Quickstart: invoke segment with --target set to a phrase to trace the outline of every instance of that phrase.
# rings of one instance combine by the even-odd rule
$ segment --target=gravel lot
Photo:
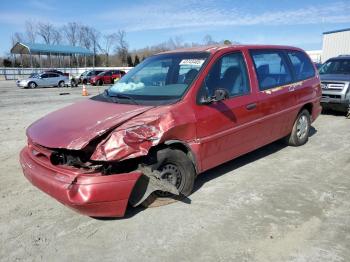
[[[13,82],[0,81],[0,163],[0,207],[0,260],[7,261],[194,261],[349,261],[350,257],[350,122],[343,115],[321,115],[314,124],[310,140],[305,146],[297,148],[286,147],[279,143],[274,143],[207,172],[198,178],[195,191],[190,197],[191,203],[178,202],[170,205],[147,209],[129,209],[125,218],[99,220],[77,214],[35,188],[24,178],[18,160],[19,151],[26,143],[25,130],[28,125],[47,113],[82,99],[81,88],[53,88],[29,90],[18,89]],[[89,87],[87,91],[96,95],[99,89]],[[63,92],[71,93],[66,95],[59,95]]]

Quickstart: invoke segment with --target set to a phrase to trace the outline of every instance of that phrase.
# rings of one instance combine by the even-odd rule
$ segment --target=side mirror
[[[214,91],[214,95],[210,97],[204,94],[202,94],[199,100],[199,103],[202,104],[212,104],[210,103],[221,101],[226,99],[229,98],[229,94],[227,90],[222,88],[219,88]]]
[[[219,101],[224,100],[228,98],[229,98],[229,94],[227,90],[222,88],[219,88],[215,90],[214,94],[214,98],[216,102]]]

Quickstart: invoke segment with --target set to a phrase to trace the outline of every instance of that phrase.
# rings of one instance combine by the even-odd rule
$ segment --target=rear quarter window
[[[315,70],[309,58],[303,52],[299,51],[287,51],[287,54],[290,60],[295,74],[296,80],[304,80],[315,76]]]
[[[292,82],[293,78],[288,66],[288,62],[285,56],[281,50],[251,50],[250,53],[254,63],[256,72],[258,78],[259,84],[259,88],[261,91],[273,88],[279,86],[285,85]]]

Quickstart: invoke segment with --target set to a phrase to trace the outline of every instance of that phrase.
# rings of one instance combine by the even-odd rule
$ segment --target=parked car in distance
[[[316,63],[314,63],[318,71],[322,66],[322,63],[314,62]]]
[[[17,80],[16,83],[18,87],[28,88],[45,87],[51,87],[55,86],[62,87],[66,86],[68,83],[69,79],[68,77],[64,75],[60,75],[56,73],[52,73],[46,72],[48,73],[33,74],[28,78],[27,79]]]
[[[44,73],[56,73],[60,75],[63,75],[69,77],[69,73],[65,73],[61,71],[54,69],[50,70],[45,70]]]
[[[121,70],[108,70],[96,75],[98,76],[91,77],[90,82],[90,84],[94,85],[113,84],[115,80],[119,80],[121,77],[125,75],[125,72]]]
[[[147,206],[165,197],[190,196],[197,175],[237,157],[282,138],[291,146],[301,146],[308,141],[311,124],[320,114],[321,87],[319,77],[313,64],[307,54],[302,49],[285,46],[241,45],[220,45],[171,51],[149,57],[103,93],[51,113],[32,124],[27,130],[28,143],[20,153],[20,161],[24,174],[33,185],[80,213],[95,217],[119,217],[124,215],[128,202],[133,206],[141,204]]]
[[[81,74],[79,82],[80,83],[86,84],[89,83],[91,78],[105,71],[103,70],[90,70],[88,71],[87,71]]]
[[[328,109],[328,108],[344,112],[348,111],[350,104],[350,54],[345,56],[340,56],[332,58],[326,61],[323,65],[319,71],[320,77],[321,78],[322,96],[321,103],[323,108]]]

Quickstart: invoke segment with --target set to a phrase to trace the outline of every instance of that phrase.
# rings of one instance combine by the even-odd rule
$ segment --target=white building
[[[313,50],[309,51],[306,51],[306,52],[309,56],[313,62],[320,63],[321,63],[322,50]]]
[[[322,59],[323,64],[327,59],[341,55],[350,55],[350,28],[345,29],[326,32],[323,33],[323,38]]]

